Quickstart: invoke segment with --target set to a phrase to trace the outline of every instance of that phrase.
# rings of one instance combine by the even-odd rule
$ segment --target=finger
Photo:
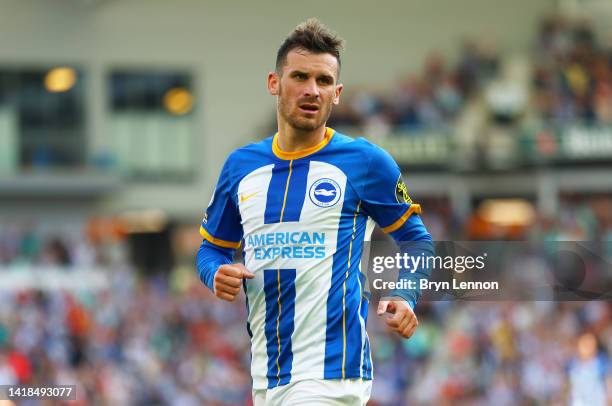
[[[411,324],[404,330],[402,336],[405,338],[409,338],[413,335],[416,330],[417,326],[417,324]]]
[[[219,298],[227,301],[232,302],[235,300],[236,296],[228,294],[229,293],[223,292],[217,292],[216,295]]]
[[[405,326],[400,330],[400,333],[402,333],[402,335],[407,334],[408,331],[416,329],[417,325],[418,327],[418,321],[417,323],[416,319],[413,319]]]
[[[389,317],[387,325],[399,333],[410,323],[409,319],[405,317],[397,317],[397,313],[394,317]]]
[[[242,285],[242,280],[239,278],[221,274],[217,274],[216,276],[215,274],[215,280],[221,284],[228,285],[234,287],[241,287]]]
[[[410,315],[411,315],[405,308],[401,308],[401,309],[395,311],[393,318],[394,319],[399,323],[405,318],[410,319]]]
[[[240,263],[236,263],[232,265],[237,269],[241,271],[239,272],[241,273],[239,277],[242,278],[253,279],[255,276],[252,272],[247,269],[244,264]]]
[[[377,311],[377,313],[379,316],[384,314],[387,310],[388,304],[389,306],[389,301],[380,300]]]
[[[251,272],[242,264],[237,263],[229,265],[231,264],[222,265],[219,269],[222,274],[241,279],[245,278],[252,279],[256,276]]]
[[[400,324],[398,320],[393,317],[389,317],[385,319],[386,324],[391,328],[394,330],[397,330]]]
[[[409,329],[416,328],[418,326],[418,322],[415,317],[415,319],[411,320],[409,324],[408,322],[407,328]]]
[[[241,288],[239,288],[227,285],[221,284],[217,284],[219,285],[216,285],[215,289],[221,292],[224,292],[232,295],[235,296],[240,292]]]
[[[411,321],[408,317],[405,317],[400,320],[397,330],[398,332],[402,332],[403,331],[410,325]]]
[[[225,275],[237,278],[242,278],[243,272],[242,268],[238,266],[240,264],[234,264],[232,265],[228,264],[224,264],[226,265],[221,265],[218,269],[217,273],[223,275]]]

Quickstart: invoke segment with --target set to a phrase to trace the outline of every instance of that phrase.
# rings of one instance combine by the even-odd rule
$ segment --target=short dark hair
[[[288,53],[294,49],[302,49],[317,54],[328,53],[334,56],[338,62],[338,75],[341,63],[340,53],[343,49],[344,44],[344,40],[335,33],[329,29],[316,18],[310,18],[293,29],[285,39],[277,52],[276,65],[276,69],[278,73],[282,73],[282,68],[286,61]]]

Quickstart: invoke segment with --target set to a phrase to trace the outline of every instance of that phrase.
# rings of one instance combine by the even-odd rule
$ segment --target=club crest
[[[335,205],[340,200],[341,194],[341,189],[337,182],[328,178],[323,178],[314,182],[311,186],[309,192],[310,200],[316,205],[320,207],[329,207]]]

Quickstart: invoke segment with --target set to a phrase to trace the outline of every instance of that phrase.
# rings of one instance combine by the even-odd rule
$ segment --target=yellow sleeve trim
[[[220,239],[214,237],[207,232],[204,228],[205,227],[200,226],[200,233],[202,237],[211,243],[224,248],[231,248],[235,249],[239,248],[241,243],[239,242],[235,242],[227,241]]]
[[[407,220],[411,215],[415,213],[417,214],[421,214],[421,206],[418,204],[412,204],[404,214],[396,221],[392,224],[381,229],[386,233],[390,233],[400,228]]]

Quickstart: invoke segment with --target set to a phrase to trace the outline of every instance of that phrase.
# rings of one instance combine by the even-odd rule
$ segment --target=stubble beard
[[[299,113],[293,114],[291,112],[291,108],[285,101],[282,95],[282,89],[277,102],[277,111],[290,126],[299,131],[312,131],[324,125],[331,115],[332,107],[331,102],[329,106],[321,105],[321,110],[319,111],[321,114],[320,118],[309,119],[305,117],[300,117]]]

